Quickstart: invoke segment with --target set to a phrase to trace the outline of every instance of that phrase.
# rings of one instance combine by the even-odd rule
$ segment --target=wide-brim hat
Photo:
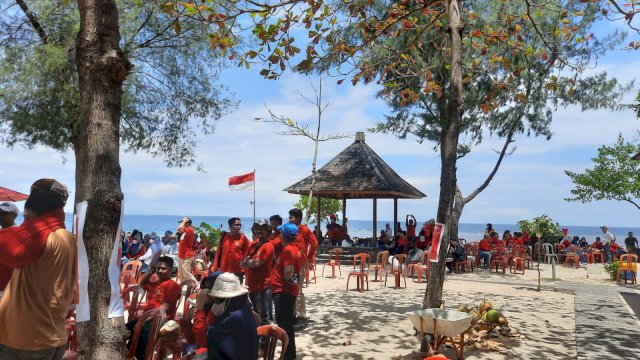
[[[215,281],[212,289],[209,295],[216,298],[225,298],[223,299],[238,297],[236,296],[246,295],[249,291],[243,286],[242,286],[237,276],[232,273],[224,273],[219,275]]]

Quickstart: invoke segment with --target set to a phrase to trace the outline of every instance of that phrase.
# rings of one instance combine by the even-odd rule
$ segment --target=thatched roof
[[[374,198],[400,198],[419,199],[427,196],[403,179],[370,148],[364,141],[364,133],[357,133],[355,142],[341,152],[316,172],[316,184],[314,194],[326,198]],[[283,190],[294,194],[305,195],[309,193],[311,182],[311,175]]]
[[[636,154],[630,158],[633,160],[640,160],[640,153],[638,153]]]

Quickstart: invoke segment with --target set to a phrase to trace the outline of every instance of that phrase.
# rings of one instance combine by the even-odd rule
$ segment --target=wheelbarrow
[[[419,334],[421,339],[424,339],[426,333],[432,335],[429,345],[428,355],[430,356],[438,353],[438,349],[442,344],[447,343],[451,345],[458,359],[463,359],[464,343],[464,333],[470,328],[473,317],[468,313],[452,310],[432,308],[405,313]]]

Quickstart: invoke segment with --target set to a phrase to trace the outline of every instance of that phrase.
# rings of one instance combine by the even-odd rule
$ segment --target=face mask
[[[139,242],[136,240],[135,240],[131,243],[136,244]]]
[[[211,310],[214,315],[219,317],[219,316],[223,315],[225,311],[228,304],[228,300],[226,301],[218,304],[216,303],[213,304]]]

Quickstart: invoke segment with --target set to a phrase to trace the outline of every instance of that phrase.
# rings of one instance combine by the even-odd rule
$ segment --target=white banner
[[[77,243],[78,279],[78,286],[79,302],[76,307],[76,322],[90,321],[90,310],[88,292],[89,264],[83,237],[83,232],[88,204],[87,200],[76,205],[76,213],[74,217],[74,229],[77,239]]]
[[[123,301],[121,296],[120,285],[121,254],[120,248],[121,244],[120,234],[122,230],[122,225],[124,214],[124,199],[121,202],[121,210],[119,223],[116,232],[114,244],[109,265],[108,274],[111,286],[111,293],[108,314],[109,318],[122,317],[124,316],[124,310]]]

